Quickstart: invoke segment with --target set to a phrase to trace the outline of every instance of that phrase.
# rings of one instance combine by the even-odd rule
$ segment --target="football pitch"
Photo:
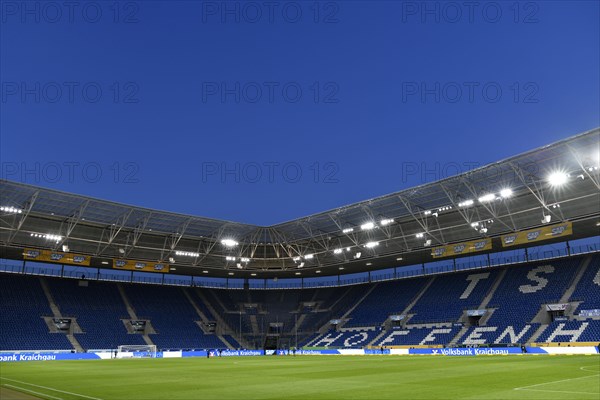
[[[0,382],[4,391],[30,398],[87,400],[134,399],[526,399],[600,399],[600,356],[488,356],[466,357],[421,356],[264,356],[259,357],[188,358],[168,359],[138,359],[0,363]]]

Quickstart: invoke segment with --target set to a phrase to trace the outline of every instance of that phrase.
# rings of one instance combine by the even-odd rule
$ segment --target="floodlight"
[[[394,222],[394,219],[382,219],[380,222],[381,225],[384,226],[388,225]]]
[[[349,233],[353,232],[355,230],[352,228],[346,228],[342,230],[342,233],[346,234]]]
[[[507,188],[500,190],[500,196],[503,198],[507,198],[511,197],[513,193],[512,189],[508,188]]]
[[[342,253],[342,249],[340,248],[336,248],[338,249],[334,249],[333,253],[335,254],[339,254]]]
[[[221,242],[224,246],[229,247],[233,247],[238,245],[238,242],[232,239],[228,238],[226,239],[221,240]]]
[[[379,245],[379,242],[369,242],[365,244],[366,249],[367,248],[371,248],[375,247]]]
[[[361,225],[361,227],[362,230],[370,230],[374,228],[375,226],[376,225],[372,222],[368,222]]]
[[[558,171],[553,173],[548,176],[548,182],[549,182],[551,186],[560,186],[564,185],[567,181],[569,176],[566,173],[561,171]]]
[[[307,254],[303,257],[307,260],[312,259],[314,258],[314,254]]]
[[[459,203],[458,204],[459,207],[465,207],[470,206],[474,204],[474,201],[471,199],[467,200],[466,200]]]
[[[480,197],[479,197],[478,201],[482,203],[491,201],[495,199],[495,195],[493,194],[487,194]]]

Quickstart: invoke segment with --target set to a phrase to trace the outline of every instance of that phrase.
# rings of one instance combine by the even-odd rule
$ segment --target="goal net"
[[[118,347],[117,358],[156,358],[156,345],[122,345]]]

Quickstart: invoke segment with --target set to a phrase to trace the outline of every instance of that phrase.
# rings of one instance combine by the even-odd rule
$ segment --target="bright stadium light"
[[[471,222],[471,227],[476,228],[479,226],[479,222],[473,222],[472,224]]]
[[[432,211],[430,210],[426,210],[425,212],[424,210],[424,215],[431,215]]]
[[[199,257],[200,255],[199,253],[195,252],[180,251],[176,251],[176,253],[174,253],[178,256],[193,257]]]
[[[244,262],[248,263],[250,260],[250,258],[242,257],[241,260],[241,262]]]
[[[416,236],[416,238],[422,238],[424,237],[424,233],[418,233],[414,236]]]
[[[298,265],[298,268],[303,268],[305,264],[306,263],[302,262]]]
[[[314,258],[314,254],[307,254],[303,257],[307,260],[312,259]]]
[[[474,204],[474,201],[470,199],[458,203],[458,206],[461,207],[466,207],[470,206]]]
[[[495,199],[495,195],[490,193],[491,194],[487,194],[480,197],[478,199],[479,202],[482,203],[493,201]]]
[[[503,198],[508,198],[512,196],[513,194],[513,193],[512,189],[508,188],[507,188],[500,190],[500,196]]]
[[[20,214],[22,213],[22,209],[17,208],[10,206],[0,206],[0,212],[3,212],[15,214]]]
[[[564,172],[560,171],[558,171],[553,173],[548,176],[548,182],[549,182],[551,186],[555,186],[555,187],[564,185],[568,180],[569,175]]]
[[[357,252],[354,256],[355,259],[357,259],[361,258],[362,253],[361,252]]]
[[[350,233],[354,231],[354,229],[350,227],[351,228],[346,228],[342,230],[342,234],[343,233],[345,234]]]
[[[221,244],[222,244],[227,247],[233,247],[238,245],[238,242],[232,239],[226,238],[228,239],[225,239],[221,240]]]
[[[56,241],[57,243],[61,241],[63,238],[62,236],[58,235],[50,234],[30,233],[30,236],[33,237],[39,238],[43,238],[47,240]]]
[[[297,256],[295,258],[294,256],[292,260],[295,262],[296,262],[300,261],[301,257]]]
[[[362,224],[361,227],[362,230],[370,230],[375,228],[375,224],[372,222],[369,222]]]
[[[381,225],[384,226],[388,225],[394,222],[394,219],[388,218],[390,219],[382,219],[380,222]]]
[[[365,244],[365,247],[368,248],[373,248],[379,245],[379,242],[369,242]]]
[[[334,249],[333,253],[336,254],[341,254],[343,250],[341,248],[337,248],[335,249]]]
[[[236,258],[232,256],[226,256],[226,261],[235,261]]]

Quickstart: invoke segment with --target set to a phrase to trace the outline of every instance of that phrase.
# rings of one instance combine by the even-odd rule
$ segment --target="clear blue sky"
[[[94,2],[19,2],[1,0],[1,51],[0,154],[3,178],[141,206],[264,225],[280,222],[388,193],[520,153],[600,125],[600,41],[598,1],[479,2],[471,9],[462,2],[363,1],[231,2],[174,1]]]

